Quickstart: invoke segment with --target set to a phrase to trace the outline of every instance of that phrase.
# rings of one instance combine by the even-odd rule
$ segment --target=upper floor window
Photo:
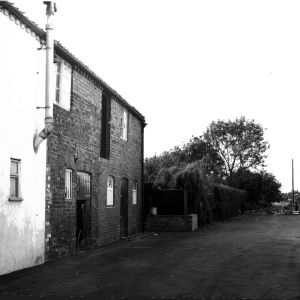
[[[114,204],[114,178],[111,176],[109,176],[107,180],[107,205],[109,206],[113,206]]]
[[[65,199],[69,200],[72,199],[72,170],[70,169],[66,169],[65,174]]]
[[[138,184],[136,180],[133,182],[132,195],[133,198],[132,199],[132,204],[137,204],[137,196]]]
[[[55,92],[56,90],[55,98],[55,102],[60,106],[66,109],[66,110],[70,110],[71,91],[72,71],[71,65],[69,65],[66,61],[60,59],[56,61],[55,66],[55,77],[56,75],[55,84]]]
[[[10,166],[10,200],[22,200],[20,194],[20,184],[21,164],[21,160],[17,159],[11,159]]]
[[[122,114],[120,125],[121,125],[121,138],[125,140],[127,140],[128,134],[128,113],[125,109]]]

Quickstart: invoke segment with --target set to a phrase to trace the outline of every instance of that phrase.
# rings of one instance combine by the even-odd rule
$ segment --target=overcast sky
[[[267,170],[275,175],[282,184],[282,191],[291,191],[291,159],[295,159],[295,188],[300,190],[300,112],[298,103],[300,98],[300,1],[228,0],[130,0],[68,1],[58,0],[55,18],[55,38],[59,41],[143,114],[148,125],[145,130],[145,156],[148,157],[187,142],[193,136],[200,136],[212,121],[220,119],[234,119],[243,115],[248,119],[253,119],[267,129],[265,135],[271,146],[267,163]],[[42,0],[14,0],[15,5],[21,9],[30,18],[44,28],[46,20],[45,7]]]

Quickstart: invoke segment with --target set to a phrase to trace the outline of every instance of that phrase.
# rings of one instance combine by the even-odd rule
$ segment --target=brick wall
[[[73,69],[73,75],[71,105],[70,112],[54,104],[54,115],[55,127],[54,132],[48,139],[47,167],[46,234],[47,256],[49,257],[71,253],[76,251],[76,171],[82,171],[90,173],[91,177],[91,228],[89,245],[102,245],[120,239],[120,189],[122,176],[127,178],[129,183],[128,226],[130,235],[141,231],[142,221],[142,168],[143,148],[142,141],[143,121],[129,111],[128,134],[128,141],[120,139],[120,120],[124,107],[121,101],[110,94],[111,100],[111,124],[110,159],[104,159],[100,157],[101,117],[101,106],[102,92],[109,93],[98,84],[86,76],[77,69]],[[73,195],[71,200],[66,200],[64,195],[65,173],[66,168],[73,169]],[[107,176],[113,176],[115,180],[114,204],[111,208],[106,206]],[[135,179],[138,183],[138,205],[132,205],[132,186]]]
[[[190,215],[167,215],[147,216],[146,226],[148,231],[169,231],[174,232],[179,231],[177,232],[186,231],[195,231],[197,228],[197,214],[192,214]]]

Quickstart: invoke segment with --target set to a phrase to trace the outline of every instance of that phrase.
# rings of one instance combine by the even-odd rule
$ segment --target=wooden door
[[[76,246],[79,247],[84,245],[88,243],[90,234],[91,216],[91,185],[90,174],[83,172],[77,172],[77,182],[76,205]]]
[[[128,235],[128,179],[124,178],[122,178],[121,185],[120,205],[120,236],[121,238],[129,236]]]

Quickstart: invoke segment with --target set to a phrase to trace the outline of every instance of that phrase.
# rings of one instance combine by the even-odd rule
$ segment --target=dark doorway
[[[91,185],[90,174],[83,172],[77,172],[77,183],[76,206],[76,249],[88,244],[89,240],[90,233],[91,215]]]
[[[122,178],[121,186],[120,205],[120,236],[121,238],[129,236],[128,235],[128,179],[124,178]]]

